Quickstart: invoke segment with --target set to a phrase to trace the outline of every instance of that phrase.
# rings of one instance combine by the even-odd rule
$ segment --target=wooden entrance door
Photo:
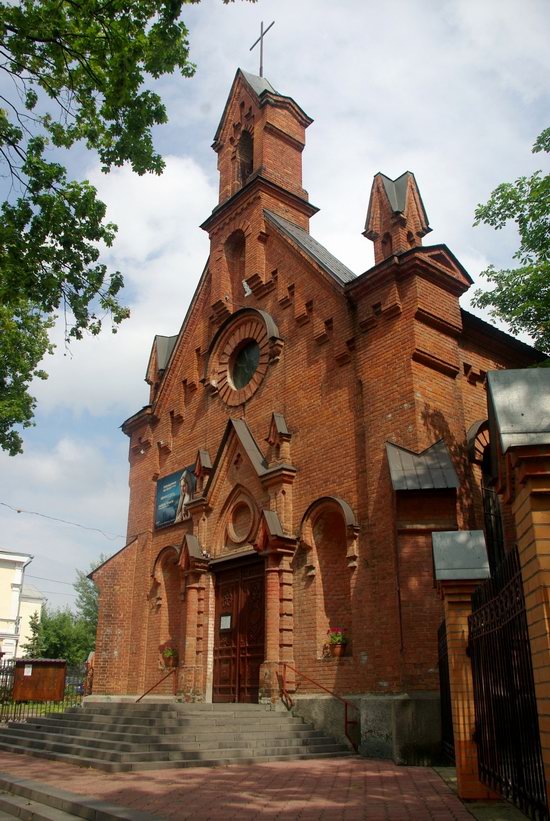
[[[214,651],[214,673],[213,702],[244,702],[257,703],[259,691],[259,670],[265,656],[265,574],[263,561],[218,572],[216,576],[216,605]]]

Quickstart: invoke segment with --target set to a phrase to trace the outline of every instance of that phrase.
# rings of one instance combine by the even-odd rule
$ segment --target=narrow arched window
[[[249,131],[244,130],[241,135],[238,145],[237,154],[239,181],[241,185],[244,185],[252,173],[253,169],[253,137]]]
[[[246,242],[244,232],[239,229],[231,234],[225,243],[224,248],[228,271],[234,288],[238,289],[238,285],[245,279],[245,250]]]

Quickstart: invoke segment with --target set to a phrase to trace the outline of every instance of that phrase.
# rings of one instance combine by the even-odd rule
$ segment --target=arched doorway
[[[215,584],[214,666],[213,673],[213,702],[233,702],[257,703],[259,695],[260,669],[265,657],[265,562],[255,554],[235,559],[222,559],[211,563],[211,568],[214,572]]]

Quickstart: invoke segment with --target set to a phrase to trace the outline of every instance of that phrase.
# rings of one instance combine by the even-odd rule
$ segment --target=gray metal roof
[[[156,347],[157,355],[157,366],[158,370],[165,370],[179,335],[167,336],[156,335],[155,338],[154,343]]]
[[[183,543],[186,543],[188,552],[190,557],[196,559],[203,559],[204,557],[198,538],[192,534],[186,534],[183,539]]]
[[[262,514],[265,520],[268,531],[271,536],[283,537],[284,533],[278,514],[274,511],[263,509]]]
[[[245,420],[229,418],[226,425],[225,431],[218,449],[207,485],[204,492],[207,495],[215,478],[218,466],[225,450],[230,433],[234,430],[243,448],[254,468],[258,476],[264,476],[268,471],[268,466]]]
[[[284,415],[280,413],[274,412],[272,414],[272,420],[278,433],[285,435],[289,435],[289,432]]]
[[[380,172],[380,177],[383,183],[385,191],[393,211],[396,212],[404,212],[406,205],[406,198],[408,177],[413,175],[407,171],[393,181],[384,174]]]
[[[241,68],[241,73],[254,92],[259,96],[265,91],[268,91],[276,94],[278,93],[267,79],[244,71]]]
[[[491,371],[487,373],[489,416],[492,442],[496,441],[495,434],[500,437],[502,454],[510,447],[550,444],[550,368],[529,368],[527,369]]]
[[[435,575],[437,581],[484,579],[490,577],[490,572],[484,534],[481,530],[468,531],[448,531],[432,532],[432,538]]]
[[[406,449],[390,443],[386,443],[386,448],[391,478],[394,490],[426,490],[459,487],[459,481],[444,440],[442,439],[420,453],[416,454]]]
[[[199,449],[197,454],[197,458],[200,458],[200,462],[202,467],[208,469],[212,468],[212,462],[208,451],[204,449]]]
[[[230,420],[240,441],[255,469],[258,475],[262,475],[266,472],[267,464],[246,422],[241,419],[230,419]]]
[[[323,269],[339,282],[343,284],[351,281],[357,278],[355,274],[303,229],[270,211],[265,209],[264,213],[270,221],[274,224],[289,238],[293,241]]]
[[[387,198],[391,208],[394,213],[404,213],[406,208],[408,181],[411,178],[418,195],[420,206],[422,210],[426,228],[425,234],[430,232],[428,216],[414,175],[411,171],[407,171],[394,180],[380,172],[376,173],[374,180],[379,177],[382,181]],[[368,231],[370,220],[373,200],[374,182],[373,183],[373,188],[371,192],[365,225],[365,231]]]

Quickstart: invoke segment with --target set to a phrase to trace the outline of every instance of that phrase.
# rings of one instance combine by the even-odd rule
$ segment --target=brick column
[[[452,710],[458,796],[463,799],[495,799],[500,798],[479,781],[477,750],[473,737],[475,726],[475,712],[471,663],[466,653],[468,640],[468,617],[471,613],[471,595],[480,580],[448,580],[440,583],[440,589],[443,596],[448,650],[450,689]]]
[[[550,447],[517,449],[514,453],[516,494],[512,506],[516,528],[518,549],[522,571],[527,621],[529,633],[542,752],[548,800],[550,805],[550,607],[549,603],[550,585]]]
[[[280,555],[268,553],[266,571],[266,661],[271,662],[279,662],[279,631],[280,609],[279,569]]]
[[[471,597],[474,589],[490,574],[483,531],[443,531],[432,533],[435,574],[444,605],[448,651],[451,706],[452,712],[458,795],[463,799],[495,799],[500,798],[479,781],[477,748],[473,738],[475,727],[475,709],[471,662],[467,655],[468,633],[468,616],[472,613]]]
[[[278,695],[278,687],[277,674],[279,670],[279,659],[280,637],[279,633],[280,621],[280,598],[279,565],[281,557],[276,553],[269,553],[266,560],[266,586],[265,625],[266,645],[265,649],[266,657],[260,669],[260,701],[275,701]]]
[[[197,648],[198,614],[199,593],[200,587],[199,580],[196,573],[188,571],[186,580],[185,597],[185,635],[184,656],[180,681],[180,686],[186,698],[195,698],[195,679]]]

